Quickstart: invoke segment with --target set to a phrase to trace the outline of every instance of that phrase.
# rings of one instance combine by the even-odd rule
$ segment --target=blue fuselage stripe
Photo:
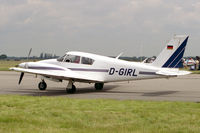
[[[33,66],[35,67],[29,67],[27,68],[32,69],[45,70],[63,70],[65,69],[54,67],[39,67]]]
[[[67,68],[73,71],[81,71],[94,72],[108,72],[110,70],[106,69],[93,69],[79,68]]]
[[[156,72],[152,72],[140,71],[139,74],[144,75],[156,75]]]

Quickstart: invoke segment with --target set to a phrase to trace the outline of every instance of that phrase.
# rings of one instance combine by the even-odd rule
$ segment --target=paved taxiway
[[[48,86],[47,91],[40,91],[37,87],[38,83],[40,82],[40,78],[35,78],[34,75],[26,74],[23,79],[21,85],[18,85],[18,81],[19,79],[20,73],[12,72],[0,72],[0,94],[9,94],[41,96],[64,96],[74,98],[87,98],[92,99],[96,98],[113,99],[117,99],[122,100],[126,99],[145,100],[153,100],[176,101],[187,101],[200,102],[200,75],[193,74],[185,76],[181,76],[176,78],[166,79],[158,79],[142,80],[127,82],[106,83],[104,87],[104,90],[100,91],[96,91],[93,86],[93,84],[75,83],[77,90],[77,94],[68,94],[64,91],[67,85],[67,80],[62,83],[58,83],[49,81],[46,81]]]

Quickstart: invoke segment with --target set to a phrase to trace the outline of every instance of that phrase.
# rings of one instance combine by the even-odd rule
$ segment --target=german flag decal
[[[173,50],[173,45],[168,45],[167,48],[169,50]]]

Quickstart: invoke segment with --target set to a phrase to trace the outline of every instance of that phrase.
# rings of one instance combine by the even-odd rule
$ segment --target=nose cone
[[[20,68],[25,68],[26,67],[26,63],[22,63],[18,65]]]

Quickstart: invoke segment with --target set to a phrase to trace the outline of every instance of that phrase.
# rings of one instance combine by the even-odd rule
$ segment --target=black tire
[[[67,89],[66,91],[68,92],[66,93],[73,94],[76,92],[76,86],[74,85],[73,84],[71,89]]]
[[[39,90],[46,90],[47,86],[48,85],[44,82],[40,82],[38,85]]]
[[[102,90],[104,85],[104,83],[95,83],[95,89],[98,90]]]

